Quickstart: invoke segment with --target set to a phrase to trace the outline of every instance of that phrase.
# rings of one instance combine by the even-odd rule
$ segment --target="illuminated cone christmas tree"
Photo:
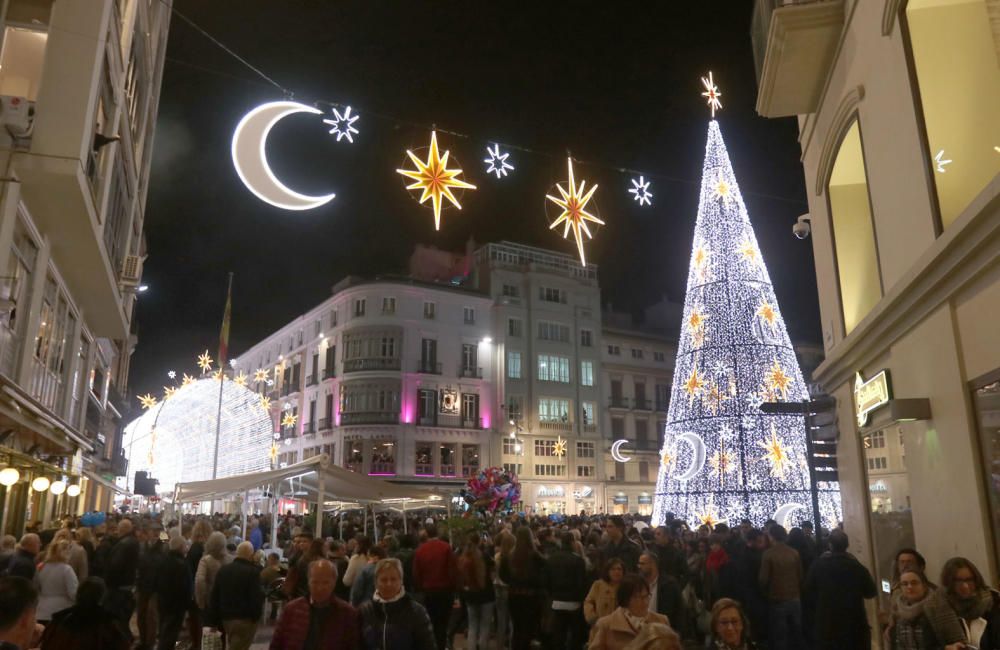
[[[761,402],[808,400],[808,394],[716,120],[710,122],[681,332],[653,511],[654,524],[663,523],[668,512],[692,525],[738,522],[747,517],[758,527],[771,518],[786,526],[814,517],[807,460],[805,418],[800,415],[772,415],[760,413]],[[839,517],[839,493],[837,484],[822,484],[820,512],[824,525],[834,524]]]

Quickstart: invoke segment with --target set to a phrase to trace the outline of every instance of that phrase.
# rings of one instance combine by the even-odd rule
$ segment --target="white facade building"
[[[760,83],[757,110],[767,117],[794,116],[798,119],[817,276],[826,360],[816,369],[813,379],[838,400],[839,431],[838,456],[845,525],[854,552],[884,585],[892,580],[892,560],[899,547],[917,547],[926,558],[928,576],[938,575],[946,560],[959,554],[977,564],[992,585],[1000,573],[1000,484],[996,479],[1000,450],[1000,327],[1000,85],[1000,5],[994,0],[908,0],[783,3],[757,1],[754,40]],[[877,606],[886,612],[889,595],[881,594]],[[867,419],[856,412],[871,408]]]
[[[144,252],[143,220],[159,94],[170,15],[170,1],[104,0],[13,0],[3,3],[0,65],[0,165],[0,353],[0,469],[16,469],[17,479],[0,489],[0,532],[19,535],[27,519],[47,522],[56,514],[110,509],[115,477],[125,474],[125,461],[119,448],[130,355],[135,343],[130,327]]]

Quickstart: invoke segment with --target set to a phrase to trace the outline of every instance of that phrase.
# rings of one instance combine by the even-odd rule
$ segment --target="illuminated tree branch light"
[[[674,377],[658,471],[652,525],[663,524],[668,512],[694,526],[749,519],[758,527],[770,518],[811,517],[813,511],[807,460],[805,418],[800,415],[766,415],[758,409],[762,401],[804,401],[809,397],[716,120],[709,123],[701,186]],[[825,526],[834,526],[840,517],[839,488],[836,483],[819,485],[819,515]],[[717,108],[718,94],[710,77],[705,80],[709,106]],[[726,198],[719,196],[723,185]]]

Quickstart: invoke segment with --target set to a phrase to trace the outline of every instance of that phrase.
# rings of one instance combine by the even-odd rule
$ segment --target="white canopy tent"
[[[242,495],[243,501],[244,537],[246,533],[246,497],[250,491],[259,489],[269,492],[275,499],[280,495],[282,483],[287,481],[295,483],[295,497],[318,505],[317,512],[323,512],[329,502],[346,501],[367,504],[390,502],[404,505],[408,502],[440,501],[445,498],[431,491],[393,483],[359,474],[331,464],[326,453],[280,469],[225,477],[216,479],[175,484],[174,503],[209,501],[232,495]],[[276,522],[272,527],[272,546],[277,527]]]

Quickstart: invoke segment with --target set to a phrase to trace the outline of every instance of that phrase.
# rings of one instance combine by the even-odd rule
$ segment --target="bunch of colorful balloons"
[[[483,512],[509,512],[520,500],[520,485],[515,474],[499,467],[491,467],[482,470],[474,477],[469,479],[466,488],[460,492],[462,496],[471,507]]]
[[[105,523],[106,519],[105,512],[93,511],[83,515],[81,519],[81,525],[87,527],[93,528]]]

